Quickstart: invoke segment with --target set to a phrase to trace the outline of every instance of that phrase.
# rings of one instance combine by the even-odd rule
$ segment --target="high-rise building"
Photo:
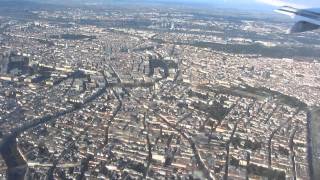
[[[28,73],[29,69],[29,58],[21,55],[17,55],[19,54],[14,52],[8,52],[10,53],[5,53],[1,55],[0,56],[0,73],[3,74],[24,74]]]

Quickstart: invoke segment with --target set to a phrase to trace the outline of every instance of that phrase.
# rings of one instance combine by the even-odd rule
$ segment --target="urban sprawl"
[[[317,116],[320,97],[320,72],[318,34],[314,32],[294,36],[285,34],[289,24],[259,14],[254,16],[234,12],[225,14],[219,9],[213,14],[175,8],[91,8],[75,7],[49,8],[25,11],[15,17],[0,14],[0,171],[0,178],[26,177],[30,179],[217,179],[310,179],[311,173],[315,176],[318,172],[320,151],[318,134],[315,129],[320,123],[312,120]]]

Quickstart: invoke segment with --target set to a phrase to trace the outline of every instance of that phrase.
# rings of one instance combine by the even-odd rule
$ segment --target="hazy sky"
[[[303,8],[319,8],[320,6],[320,0],[255,0],[258,2],[264,3],[276,6],[279,6],[288,5]],[[249,0],[239,0],[242,1],[251,1]]]
[[[184,1],[188,1],[204,3],[210,3],[214,4],[218,3],[221,4],[225,3],[226,5],[229,4],[244,5],[248,5],[253,6],[251,7],[257,6],[261,7],[270,5],[273,6],[282,6],[286,5],[293,6],[299,8],[320,8],[320,0],[177,0],[182,2]]]
[[[269,11],[273,10],[280,6],[284,6],[286,5],[298,8],[320,8],[320,0],[30,0],[33,1],[43,2],[64,3],[98,3],[121,2],[133,2],[131,3],[138,2],[160,2],[168,4],[171,3],[176,3],[180,4],[187,3],[195,3],[201,5],[208,8],[215,7],[223,7],[239,9],[263,10]],[[6,1],[11,1],[9,0],[3,0]]]
[[[193,3],[204,4],[212,5],[218,7],[228,7],[240,9],[264,10],[273,10],[281,6],[291,6],[297,8],[320,8],[320,0],[154,0],[157,1],[163,1],[183,3],[183,2],[188,3],[192,2]]]

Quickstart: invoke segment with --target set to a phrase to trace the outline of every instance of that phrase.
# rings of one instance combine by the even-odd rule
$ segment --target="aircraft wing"
[[[278,12],[282,14],[288,15],[295,19],[296,23],[293,26],[289,31],[289,33],[298,33],[302,32],[315,30],[320,28],[320,9],[299,9],[292,7],[288,6],[284,6],[280,8],[275,11]]]

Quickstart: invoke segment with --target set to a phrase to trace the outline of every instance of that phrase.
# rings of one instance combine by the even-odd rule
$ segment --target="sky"
[[[298,8],[320,8],[320,1],[318,0],[255,0],[259,3],[263,3],[272,5],[277,6],[282,6],[287,5],[292,6]],[[249,0],[239,0],[242,1],[251,1]]]
[[[255,10],[264,9],[270,9],[268,10],[274,9],[281,6],[291,6],[297,8],[320,8],[320,0],[152,0],[154,1],[163,2],[165,1],[179,3],[192,3],[205,4],[222,7],[229,7],[241,9],[257,9]],[[149,1],[147,0],[141,0],[144,1]]]
[[[215,7],[223,7],[241,9],[264,10],[273,10],[278,7],[288,5],[286,6],[291,6],[297,8],[320,8],[320,0],[27,0],[30,1],[46,2],[61,3],[65,3],[72,2],[77,4],[80,3],[97,3],[122,2],[129,2],[133,3],[138,2],[153,2],[166,3],[168,4],[173,3],[177,4],[189,3],[187,4],[194,3],[200,5],[208,5],[209,9],[210,6]],[[6,0],[9,1],[11,0]]]
[[[202,2],[209,3],[213,3],[211,4],[218,3],[227,4],[246,5],[261,7],[264,6],[285,6],[283,5],[291,6],[299,8],[320,8],[320,0],[178,0],[181,1],[188,1],[197,2],[204,3]]]

